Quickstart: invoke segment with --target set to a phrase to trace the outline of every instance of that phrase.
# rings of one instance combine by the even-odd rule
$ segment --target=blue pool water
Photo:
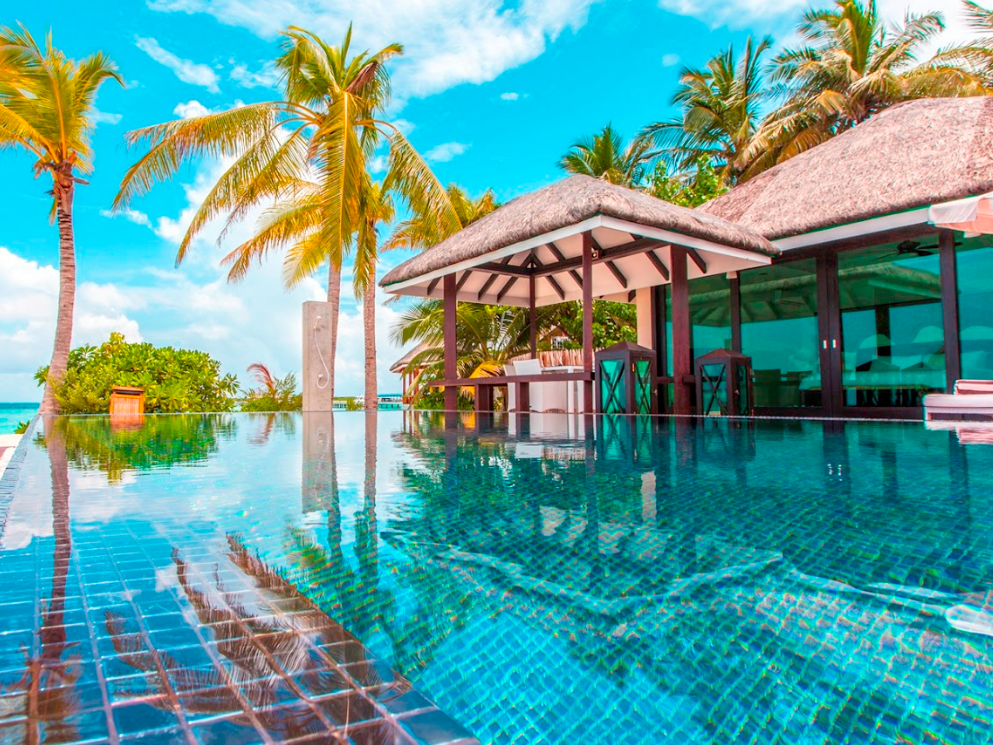
[[[462,421],[454,428],[429,414],[147,416],[141,424],[113,423],[105,416],[41,422],[0,487],[0,742],[165,742],[514,743],[983,743],[993,741],[993,450],[984,430],[927,431],[919,424],[602,418],[593,424],[561,416]]]
[[[0,402],[0,434],[12,434],[19,424],[30,420],[37,413],[38,405],[33,403],[4,403]]]

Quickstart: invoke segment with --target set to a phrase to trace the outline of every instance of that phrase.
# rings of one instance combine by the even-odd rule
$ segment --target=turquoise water
[[[993,453],[985,430],[927,431],[920,424],[598,418],[595,422],[550,415],[479,421],[465,416],[455,428],[430,414],[147,416],[141,424],[119,425],[103,417],[51,420],[35,436],[0,488],[0,742],[30,741],[31,732],[52,733],[55,741],[123,741],[140,732],[164,742],[272,742],[308,736],[357,743],[956,743],[990,742],[993,707]]]
[[[19,423],[29,421],[37,412],[38,408],[38,404],[32,403],[0,403],[0,434],[12,434]]]

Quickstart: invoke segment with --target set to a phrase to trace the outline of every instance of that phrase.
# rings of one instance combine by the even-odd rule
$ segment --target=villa
[[[985,236],[993,232],[993,103],[985,98],[919,100],[890,108],[855,128],[752,179],[694,211],[586,176],[575,176],[520,197],[388,273],[381,283],[389,294],[443,299],[446,316],[446,408],[453,408],[458,386],[475,386],[477,409],[491,408],[494,386],[553,381],[583,385],[584,411],[593,410],[595,369],[591,299],[602,298],[637,303],[639,344],[654,351],[654,411],[693,414],[696,402],[694,359],[717,349],[750,357],[755,413],[764,415],[892,418],[919,417],[926,393],[951,391],[957,379],[993,379],[993,247]],[[459,380],[455,371],[455,308],[458,301],[534,307],[574,300],[584,301],[584,340],[581,371]]]

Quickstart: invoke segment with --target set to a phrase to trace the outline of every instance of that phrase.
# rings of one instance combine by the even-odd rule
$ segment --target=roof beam
[[[527,277],[531,276],[532,272],[527,266],[523,265],[520,266],[510,265],[506,261],[502,263],[489,262],[474,267],[474,270],[484,272],[509,276],[523,277]]]
[[[617,279],[624,289],[627,289],[628,285],[627,279],[624,275],[612,261],[608,260],[605,263],[607,267],[616,279]]]
[[[639,239],[608,249],[600,249],[598,257],[592,260],[594,264],[618,259],[652,250],[668,244],[657,239],[651,238],[639,238]],[[534,273],[538,276],[572,270],[582,265],[582,256],[568,259],[563,258],[556,262],[534,270]],[[557,252],[557,258],[562,252]]]
[[[702,273],[706,274],[707,270],[707,264],[697,251],[696,249],[689,247],[684,247],[689,257],[700,270]]]
[[[427,296],[430,297],[434,289],[435,289],[441,278],[442,277],[438,277],[431,281],[428,285],[426,292]]]
[[[565,262],[566,260],[563,253],[561,251],[553,242],[549,242],[547,245],[550,251],[555,257],[559,263]],[[568,272],[572,278],[579,287],[582,288],[582,278],[576,270],[573,269]]]
[[[518,281],[519,277],[511,276],[501,290],[497,294],[496,303],[499,304],[508,291],[512,288],[514,284]]]
[[[564,291],[558,283],[552,276],[548,275],[545,278],[556,293],[560,298],[560,300],[565,300],[565,295]],[[532,268],[540,268],[544,265],[533,251],[529,259]]]
[[[662,276],[664,280],[669,281],[670,279],[670,274],[668,269],[663,262],[654,251],[649,251],[645,254],[658,273]]]
[[[477,295],[477,301],[481,301],[485,294],[496,280],[499,275],[495,274],[490,274],[487,278],[483,285],[480,289]]]
[[[456,288],[456,292],[460,291],[472,274],[472,270],[466,270],[461,277],[457,283]]]

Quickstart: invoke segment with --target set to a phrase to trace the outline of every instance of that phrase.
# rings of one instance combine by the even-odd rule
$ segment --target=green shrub
[[[30,421],[24,421],[18,423],[14,430],[14,434],[18,435],[26,433],[27,430],[30,425]]]
[[[242,411],[255,412],[265,412],[298,411],[302,409],[302,395],[297,392],[297,382],[296,375],[292,372],[281,378],[273,378],[265,384],[248,391],[240,407]]]
[[[127,343],[122,334],[112,333],[108,342],[96,347],[87,344],[70,351],[66,376],[54,391],[62,413],[108,413],[112,386],[141,387],[145,392],[145,412],[171,412],[229,411],[233,408],[238,390],[237,378],[232,374],[221,375],[220,363],[204,352],[153,346],[147,343]],[[35,378],[41,386],[46,380],[49,368],[43,367],[36,373]]]

